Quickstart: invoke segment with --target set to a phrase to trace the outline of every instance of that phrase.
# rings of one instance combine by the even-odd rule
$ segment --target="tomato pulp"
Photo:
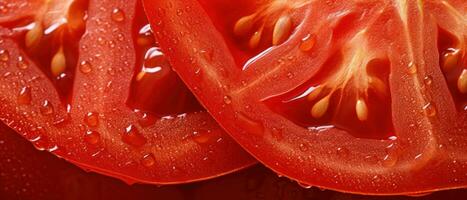
[[[467,161],[463,153],[467,143],[467,90],[467,60],[466,56],[467,22],[467,2],[462,0],[428,1],[328,1],[294,0],[223,1],[201,0],[174,1],[164,0],[146,0],[144,6],[152,24],[158,30],[155,35],[166,52],[172,65],[202,103],[234,139],[266,166],[303,184],[362,194],[414,194],[446,189],[465,187],[467,183]]]
[[[129,183],[139,182],[159,184],[170,184],[195,181],[219,176],[252,165],[255,161],[225,134],[193,97],[170,67],[152,34],[138,1],[91,1],[77,0],[38,1],[32,0],[0,3],[2,7],[0,24],[0,120],[32,142],[38,149],[49,151],[85,169],[119,178]]]

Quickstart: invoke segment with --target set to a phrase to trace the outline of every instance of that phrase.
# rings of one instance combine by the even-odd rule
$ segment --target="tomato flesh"
[[[374,194],[413,194],[445,189],[466,187],[465,160],[461,153],[467,145],[465,134],[467,127],[466,114],[463,104],[466,99],[451,90],[464,91],[465,56],[451,57],[441,63],[438,45],[444,36],[438,34],[438,27],[448,31],[459,42],[450,47],[464,52],[466,35],[465,16],[467,6],[465,1],[293,1],[250,1],[249,6],[243,6],[243,1],[194,1],[175,2],[164,0],[148,1],[144,2],[152,25],[161,29],[156,35],[175,69],[217,121],[247,150],[271,169],[304,184],[357,193]],[[455,65],[452,75],[441,70],[444,64]],[[222,18],[225,7],[231,8],[233,14]],[[209,60],[198,53],[202,51],[210,52]],[[321,92],[315,93],[315,88],[322,88]],[[264,23],[264,32],[259,31]]]
[[[32,142],[37,149],[49,151],[85,169],[115,177],[130,183],[140,182],[158,184],[170,184],[203,180],[241,169],[253,164],[254,160],[226,135],[223,131],[198,104],[171,69],[161,51],[159,56],[149,55],[148,50],[158,48],[154,39],[141,43],[140,39],[151,38],[146,35],[142,38],[139,31],[146,23],[138,1],[60,1],[40,1],[40,7],[24,16],[8,18],[4,21],[0,21],[0,103],[0,120]],[[152,71],[156,73],[140,74]]]

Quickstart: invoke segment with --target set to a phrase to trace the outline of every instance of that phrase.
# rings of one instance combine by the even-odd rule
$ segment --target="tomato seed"
[[[274,25],[272,44],[274,45],[278,45],[285,41],[290,35],[292,30],[292,21],[290,16],[288,15],[283,15],[285,16],[281,16],[276,22],[275,27]]]
[[[330,99],[330,94],[319,101],[312,107],[311,114],[315,119],[320,118],[325,115],[329,107]]]
[[[467,69],[464,69],[461,73],[461,74],[458,79],[457,86],[458,86],[458,90],[463,94],[466,94],[467,92]]]
[[[355,107],[357,116],[360,121],[366,121],[368,118],[368,108],[366,103],[365,100],[359,99],[358,101],[357,99],[356,105]]]
[[[249,47],[252,49],[254,49],[258,47],[260,43],[261,39],[261,38],[263,31],[264,28],[262,26],[260,29],[253,33],[253,34],[250,39],[249,43]]]
[[[42,23],[36,22],[33,28],[26,33],[25,40],[25,44],[27,48],[30,48],[38,44],[41,39],[43,35],[43,28],[41,24]]]
[[[238,36],[243,36],[249,33],[253,28],[255,21],[255,16],[257,15],[249,15],[251,16],[246,16],[239,19],[234,26],[234,33]]]
[[[57,53],[53,56],[51,63],[51,71],[54,76],[58,76],[65,72],[66,66],[66,59],[65,55],[63,51],[63,47],[60,47],[60,48]]]

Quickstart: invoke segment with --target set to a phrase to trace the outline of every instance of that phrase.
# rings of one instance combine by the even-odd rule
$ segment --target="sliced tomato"
[[[316,1],[307,0],[285,1],[280,0],[234,1],[189,0],[185,1],[147,0],[144,6],[152,24],[157,30],[156,35],[168,55],[170,62],[182,78],[219,123],[248,151],[271,169],[303,184],[347,192],[369,194],[413,194],[467,186],[467,162],[464,151],[467,145],[467,98],[466,94],[467,44],[467,2],[462,0],[430,1]]]
[[[31,13],[21,18],[13,17],[14,21],[1,21],[0,29],[0,120],[32,142],[38,149],[49,151],[87,170],[94,171],[121,179],[129,183],[141,182],[159,184],[170,184],[196,181],[219,176],[252,165],[255,161],[232,140],[225,133],[199,105],[189,91],[171,69],[154,39],[138,1],[61,1],[44,1]],[[13,1],[20,6],[21,1]]]

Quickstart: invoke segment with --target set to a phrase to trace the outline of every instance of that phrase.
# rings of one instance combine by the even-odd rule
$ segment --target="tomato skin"
[[[15,32],[5,28],[0,28],[0,49],[3,57],[0,63],[0,120],[30,141],[40,150],[46,150],[84,169],[120,179],[128,183],[172,184],[198,181],[216,177],[251,166],[256,162],[231,139],[224,132],[211,118],[206,111],[195,112],[162,118],[156,117],[148,124],[141,125],[139,121],[143,120],[139,113],[134,111],[126,105],[135,66],[135,55],[133,22],[138,1],[90,1],[86,26],[86,33],[80,42],[80,53],[70,102],[64,102],[49,79],[38,65],[28,57],[26,51],[15,38]],[[23,62],[27,63],[27,67],[22,66]],[[130,135],[127,139],[125,134]]]
[[[406,96],[417,94],[419,89],[414,84],[417,78],[406,76],[409,57],[401,56],[400,52],[407,52],[407,38],[397,37],[394,31],[404,31],[393,27],[404,27],[403,22],[394,16],[397,12],[389,1],[385,2],[368,1],[357,6],[350,2],[330,1],[328,5],[317,3],[313,5],[318,12],[309,11],[299,29],[292,34],[288,41],[271,49],[247,69],[242,71],[235,61],[235,53],[215,24],[216,19],[210,19],[209,11],[197,1],[183,1],[176,2],[164,0],[144,1],[147,13],[153,26],[162,30],[156,33],[163,49],[166,49],[172,65],[202,103],[219,123],[249,152],[269,168],[294,180],[311,185],[345,192],[380,195],[411,194],[465,187],[467,183],[465,166],[467,162],[461,154],[467,143],[463,133],[467,132],[466,113],[455,109],[454,101],[449,98],[448,88],[438,68],[440,64],[436,60],[434,26],[420,27],[415,24],[433,24],[427,12],[420,18],[409,18],[410,27],[407,31],[412,38],[425,38],[425,40],[408,41],[417,55],[417,62],[426,58],[426,73],[431,74],[435,84],[429,90],[438,106],[440,118],[428,119],[419,111],[424,105],[422,101],[414,103]],[[378,53],[377,47],[391,47],[381,50],[383,55],[389,52],[390,63],[399,63],[391,67],[392,117],[398,138],[396,145],[403,149],[394,165],[385,161],[388,147],[396,143],[390,140],[374,140],[355,138],[344,131],[334,128],[324,130],[324,133],[312,132],[271,111],[262,101],[267,98],[286,93],[306,82],[309,77],[316,73],[332,52],[349,40],[350,35],[364,26],[369,26],[368,32],[374,33],[374,38],[384,38],[377,41],[370,41],[371,47]],[[378,7],[390,5],[379,14],[372,25],[358,24],[345,31],[337,42],[333,40],[333,22],[327,16],[345,16],[342,10],[366,13],[378,12]],[[308,30],[315,30],[322,27],[317,33],[317,42],[311,59],[296,48]],[[278,67],[279,59],[286,60],[290,54],[295,56],[295,62]],[[461,10],[467,6],[462,2],[451,1]],[[408,2],[408,10],[416,13],[416,5]],[[210,59],[206,59],[199,51],[210,51]],[[426,6],[432,6],[437,1],[428,1]],[[374,5],[375,10],[367,9],[368,5]],[[421,37],[420,32],[430,36]],[[413,128],[412,124],[423,123]],[[389,42],[394,39],[395,45]],[[185,33],[181,37],[178,33]]]

